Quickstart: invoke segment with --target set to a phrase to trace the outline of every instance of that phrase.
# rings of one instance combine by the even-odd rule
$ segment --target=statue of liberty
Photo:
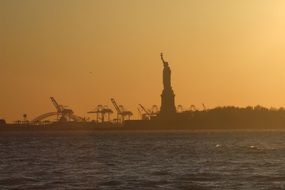
[[[163,74],[163,81],[164,89],[170,89],[171,87],[171,72],[170,68],[168,64],[169,63],[165,61],[163,57],[163,53],[159,54],[161,55],[161,59],[164,65]]]
[[[176,112],[175,101],[175,96],[173,90],[171,86],[171,70],[167,61],[165,61],[163,57],[163,53],[161,53],[160,55],[163,63],[164,68],[163,69],[163,89],[161,97],[161,102],[160,117],[165,119],[168,118],[172,117]]]

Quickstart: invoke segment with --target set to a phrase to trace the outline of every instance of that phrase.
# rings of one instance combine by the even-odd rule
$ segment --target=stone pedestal
[[[176,112],[175,101],[175,95],[172,89],[172,88],[168,89],[164,89],[161,96],[161,102],[160,117],[164,118],[168,118],[174,116]]]

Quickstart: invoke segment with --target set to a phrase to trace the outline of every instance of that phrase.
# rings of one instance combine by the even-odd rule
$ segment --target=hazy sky
[[[53,96],[61,103],[70,107],[79,115],[84,115],[99,104],[105,104],[113,108],[109,98],[114,97],[118,102],[136,113],[138,103],[149,107],[154,104],[160,105],[160,96],[162,89],[162,65],[159,55],[162,50],[165,54],[165,58],[169,61],[172,71],[173,88],[176,95],[176,103],[189,107],[193,104],[201,108],[201,102],[210,107],[229,105],[243,106],[260,104],[269,107],[285,107],[285,0],[238,0],[234,1],[224,0],[0,0],[0,117],[12,121],[21,118],[23,113],[27,113],[30,120],[39,114],[55,110],[48,97]]]

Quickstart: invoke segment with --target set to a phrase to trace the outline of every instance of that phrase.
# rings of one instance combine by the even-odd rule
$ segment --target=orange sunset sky
[[[21,119],[24,112],[31,119],[40,114],[55,110],[48,97],[53,96],[61,103],[73,109],[78,116],[89,116],[85,113],[100,104],[107,105],[113,108],[109,98],[114,97],[118,102],[135,113],[139,102],[149,108],[154,104],[160,105],[160,96],[162,89],[162,65],[159,52],[164,52],[172,70],[172,83],[176,96],[176,104],[182,104],[186,108],[193,104],[202,109],[201,102],[209,108],[231,105],[243,107],[249,105],[253,106],[258,104],[268,107],[285,107],[285,0],[238,0],[234,1],[224,0],[0,0],[0,117],[10,121]]]

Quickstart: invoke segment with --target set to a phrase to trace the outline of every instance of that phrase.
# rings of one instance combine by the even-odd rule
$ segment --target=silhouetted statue
[[[165,61],[163,57],[163,53],[161,53],[160,55],[164,66],[163,73],[163,91],[161,97],[161,104],[160,115],[158,115],[162,118],[168,118],[174,115],[175,115],[176,111],[175,101],[174,98],[175,96],[171,86],[171,70],[169,66],[168,62]]]
[[[161,59],[164,65],[163,74],[163,81],[164,89],[170,89],[171,87],[171,72],[170,68],[168,64],[169,63],[165,61],[163,57],[163,53],[161,53]]]

